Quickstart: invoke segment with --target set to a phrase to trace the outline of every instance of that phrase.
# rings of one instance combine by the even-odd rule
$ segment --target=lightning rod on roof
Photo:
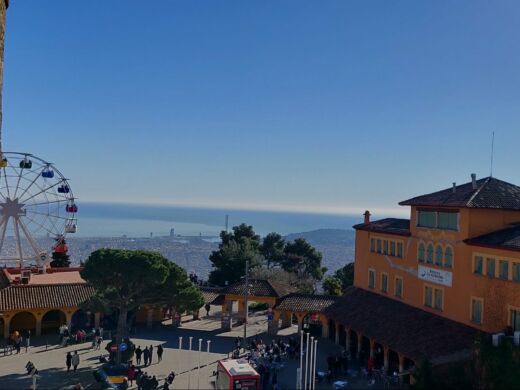
[[[493,173],[493,166],[494,148],[494,137],[495,133],[493,130],[492,135],[491,152],[490,170],[490,177],[492,177]]]

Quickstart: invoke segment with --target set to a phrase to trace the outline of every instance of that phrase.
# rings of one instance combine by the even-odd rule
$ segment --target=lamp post
[[[301,390],[302,388],[302,380],[303,360],[303,348],[304,336],[304,332],[302,329],[300,332],[301,339],[300,344],[300,363],[298,377],[297,381],[298,383],[298,389]]]
[[[191,361],[192,341],[193,337],[191,335],[189,338],[189,351],[190,351],[189,355],[189,359],[190,363],[188,369],[188,390],[190,389],[191,379]]]
[[[178,367],[177,373],[180,373],[180,359],[182,347],[183,336],[179,336],[179,346],[178,351],[179,349],[179,355],[177,359],[178,360],[177,369]]]
[[[245,304],[244,329],[244,333],[243,337],[244,341],[244,351],[245,351],[247,343],[247,334],[248,312],[248,299],[249,277],[248,273],[249,265],[249,260],[246,260],[245,273],[244,297]]]
[[[310,339],[310,347],[309,366],[308,372],[309,380],[309,389],[312,389],[312,377],[313,371],[312,366],[313,368],[314,346],[314,336],[311,336]]]
[[[313,368],[312,385],[311,389],[315,389],[315,384],[316,374],[315,376],[316,370],[316,365],[317,349],[317,345],[318,341],[316,338],[314,341],[314,361]]]
[[[307,333],[306,342],[306,347],[305,366],[305,378],[304,385],[305,383],[304,390],[307,390],[308,371],[309,355],[309,333]]]
[[[198,358],[197,375],[197,389],[199,390],[200,388],[200,360],[202,345],[202,339],[199,339],[199,343]]]

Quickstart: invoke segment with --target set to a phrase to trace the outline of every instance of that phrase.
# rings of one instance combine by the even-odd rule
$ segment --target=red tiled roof
[[[520,187],[492,177],[488,177],[476,181],[476,189],[473,188],[472,182],[466,183],[455,187],[455,191],[451,188],[428,194],[412,198],[398,203],[401,205],[443,207],[458,207],[520,210]]]
[[[466,244],[488,247],[494,247],[502,249],[520,251],[520,224],[512,227],[493,232],[483,235],[465,240]]]
[[[266,280],[260,279],[249,279],[249,285],[248,294],[252,296],[274,297],[279,298],[293,291],[290,287],[283,286],[277,283]],[[244,281],[240,281],[229,286],[224,288],[222,292],[225,294],[242,295],[244,294]]]
[[[24,285],[12,286],[0,289],[0,311],[46,308],[71,307],[77,306],[86,301],[94,294],[95,288],[85,283],[74,283],[72,284],[32,285]]]
[[[467,358],[480,331],[473,328],[403,303],[376,293],[355,287],[350,287],[342,298],[325,310],[325,315],[329,318],[335,320],[348,327],[387,346],[391,349],[403,353],[407,357],[413,360],[421,360],[426,357],[434,363],[447,357],[458,355]]]
[[[216,305],[223,304],[224,299],[224,295],[222,293],[222,289],[217,287],[200,287],[201,292],[203,296],[205,304],[209,304]]]
[[[318,313],[322,312],[342,297],[337,296],[304,294],[297,293],[293,293],[280,298],[274,309],[298,312],[303,312]]]
[[[364,223],[355,225],[353,227],[354,229],[361,230],[376,232],[392,234],[404,235],[406,236],[410,235],[410,219],[387,218],[380,220],[374,221],[367,224]]]

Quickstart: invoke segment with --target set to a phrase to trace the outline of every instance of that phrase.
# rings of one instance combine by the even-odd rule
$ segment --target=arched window
[[[435,264],[439,266],[442,266],[443,264],[443,250],[441,246],[439,245],[437,245],[435,252]]]
[[[453,266],[453,249],[449,246],[447,246],[445,250],[444,262],[444,266],[450,268]]]
[[[434,249],[433,251],[433,246],[430,242],[427,247],[427,251],[426,262],[430,264],[433,264],[433,255]]]
[[[424,243],[421,242],[419,245],[418,250],[418,261],[420,262],[424,262],[425,260],[425,247]]]

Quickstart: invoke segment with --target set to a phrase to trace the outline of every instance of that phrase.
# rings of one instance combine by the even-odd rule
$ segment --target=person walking
[[[72,364],[74,371],[75,373],[76,371],[80,361],[79,355],[78,355],[77,351],[75,351],[73,356],[72,357]]]
[[[67,372],[69,372],[71,367],[72,361],[72,356],[70,351],[69,351],[66,356],[66,360]]]
[[[150,345],[149,350],[149,362],[150,366],[152,364],[153,352],[153,347],[154,346]]]
[[[162,357],[164,350],[161,344],[159,344],[157,348],[158,363],[162,361]]]
[[[127,372],[127,376],[129,383],[130,381],[130,386],[134,385],[133,384],[134,378],[135,380],[136,369],[134,365],[132,365],[128,368]]]
[[[150,353],[147,347],[145,347],[143,351],[144,367],[148,366],[149,359]]]
[[[140,347],[139,345],[135,351],[136,360],[136,364],[139,365],[141,364],[141,357],[143,352]]]

